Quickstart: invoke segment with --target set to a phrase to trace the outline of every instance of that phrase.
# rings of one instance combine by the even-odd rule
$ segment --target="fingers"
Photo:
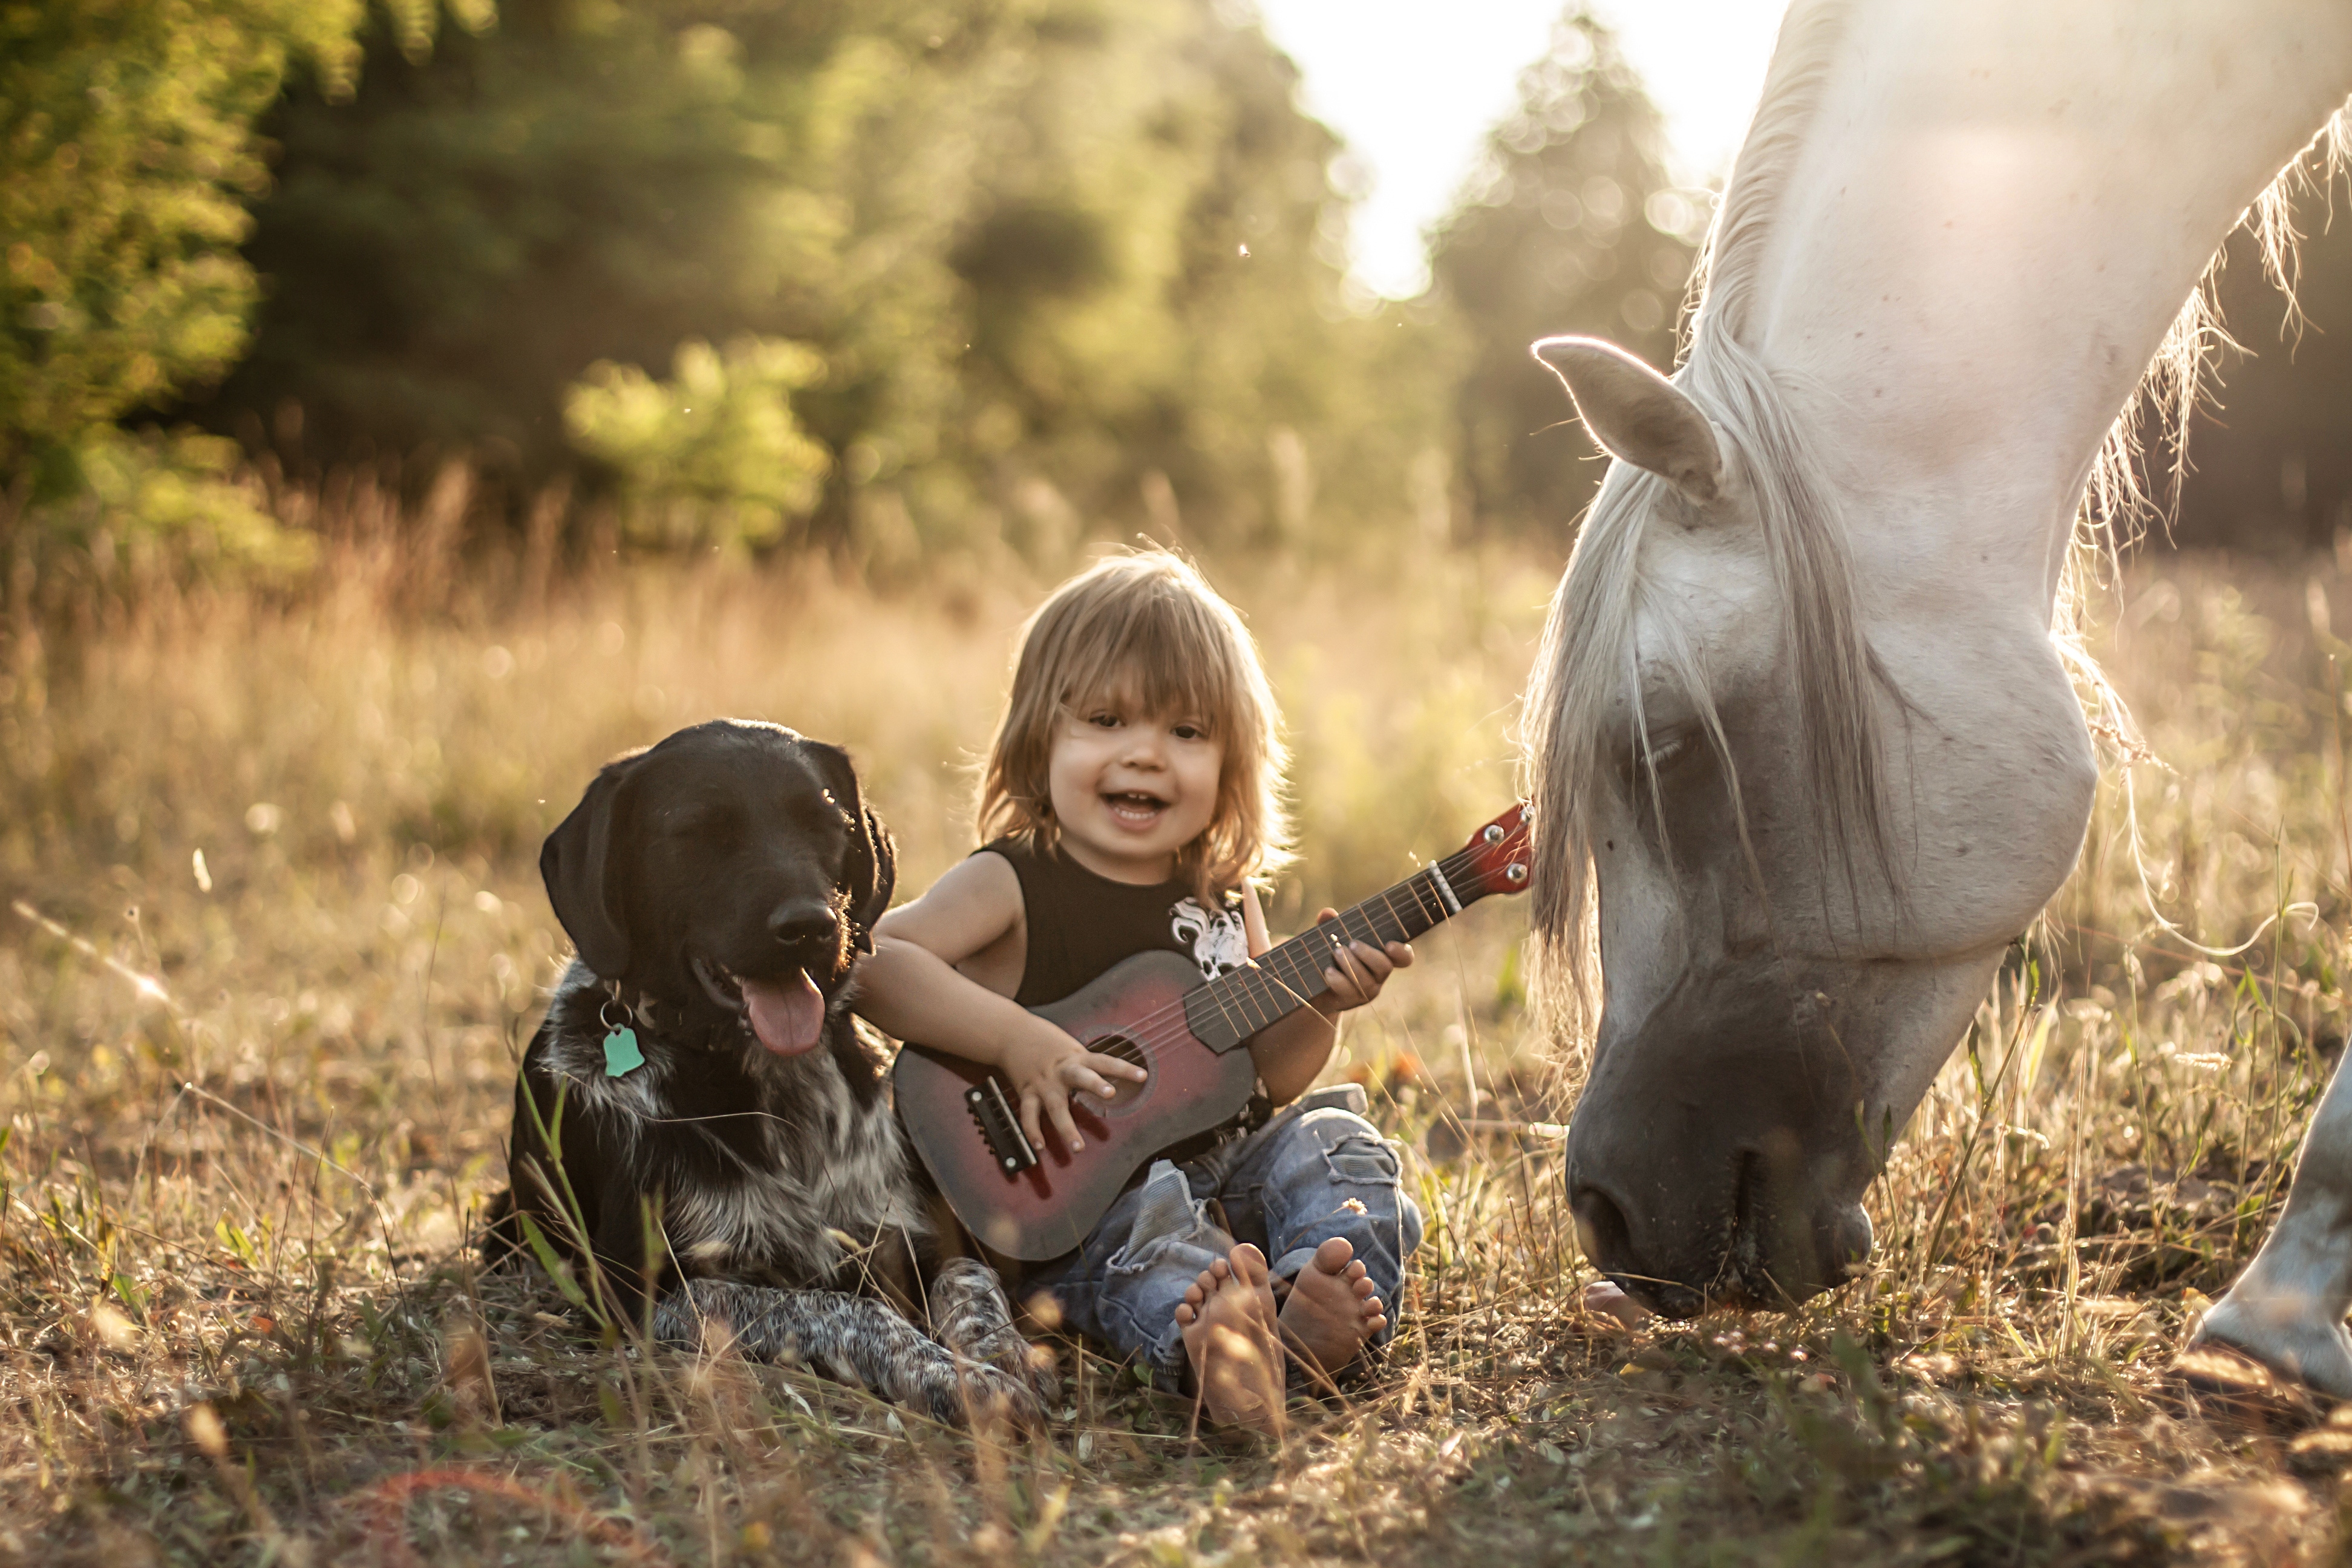
[[[1331,963],[1324,972],[1326,985],[1344,1008],[1362,1005],[1377,997],[1385,981],[1395,970],[1410,966],[1415,960],[1411,944],[1396,941],[1376,947],[1360,939],[1333,943]],[[1328,925],[1338,919],[1336,910],[1328,907],[1317,913],[1318,926]]]
[[[1069,1097],[1065,1095],[1049,1098],[1046,1107],[1064,1148],[1073,1155],[1085,1148],[1071,1113]]]
[[[1075,1058],[1059,1072],[1060,1080],[1072,1093],[1085,1092],[1107,1102],[1115,1097],[1116,1089],[1091,1066],[1094,1061],[1106,1058]]]
[[[1405,944],[1391,944],[1388,952],[1360,942],[1334,950],[1332,965],[1325,971],[1326,984],[1350,1007],[1366,1004],[1378,995],[1387,978],[1400,964],[1391,954]],[[1411,962],[1409,949],[1405,949],[1405,964]]]
[[[1093,1074],[1122,1079],[1138,1083],[1145,1081],[1149,1076],[1147,1069],[1139,1064],[1099,1054],[1086,1053],[1073,1059]],[[1088,1085],[1089,1090],[1108,1099],[1114,1091],[1106,1082],[1099,1089]]]
[[[1024,1089],[1020,1094],[1019,1115],[1021,1124],[1033,1150],[1042,1151],[1045,1146],[1040,1118],[1040,1111],[1043,1099],[1034,1089]]]

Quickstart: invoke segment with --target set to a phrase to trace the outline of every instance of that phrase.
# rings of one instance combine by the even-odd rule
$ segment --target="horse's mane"
[[[1758,505],[1798,699],[1801,754],[1822,837],[1843,856],[1843,889],[1859,902],[1865,881],[1882,881],[1900,907],[1903,886],[1882,795],[1878,724],[1869,686],[1885,679],[1862,634],[1846,531],[1819,456],[1803,436],[1783,387],[1747,344],[1752,307],[1777,214],[1857,0],[1799,0],[1784,19],[1760,100],[1694,274],[1685,317],[1688,340],[1675,382],[1724,430],[1736,448]],[[1549,616],[1525,706],[1529,793],[1536,805],[1534,911],[1539,1002],[1580,1036],[1597,1015],[1592,798],[1618,775],[1640,778],[1647,761],[1634,627],[1654,592],[1638,565],[1643,526],[1664,498],[1665,481],[1622,462],[1613,463],[1584,521]],[[2211,300],[2219,251],[2104,442],[2077,521],[2053,636],[2076,676],[2095,731],[2132,747],[2127,714],[2079,642],[2084,589],[2148,517],[2166,516],[2185,468],[2188,424],[2223,337]],[[2242,219],[2257,234],[2266,272],[2293,300],[2295,245],[2291,203],[2312,184],[2313,157],[2294,160]],[[1665,645],[1649,649],[1684,688],[1722,763],[1745,837],[1738,780],[1700,659],[1663,613],[1650,620]],[[2352,110],[2345,110],[2315,138],[2323,185],[2352,153]],[[2151,426],[2170,445],[2170,484],[2149,484],[2142,459]]]

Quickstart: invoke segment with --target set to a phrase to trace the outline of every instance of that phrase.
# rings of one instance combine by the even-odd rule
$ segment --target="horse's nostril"
[[[1841,1283],[1864,1271],[1873,1249],[1874,1238],[1873,1226],[1866,1213],[1858,1205],[1853,1205],[1833,1218],[1831,1235],[1831,1285]]]
[[[1632,1250],[1629,1228],[1619,1205],[1599,1189],[1588,1186],[1579,1188],[1570,1199],[1578,1241],[1588,1260],[1603,1272],[1625,1267]]]

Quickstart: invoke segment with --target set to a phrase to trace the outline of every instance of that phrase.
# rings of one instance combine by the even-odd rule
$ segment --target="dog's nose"
[[[828,904],[814,900],[796,900],[779,905],[769,917],[768,924],[772,938],[780,944],[792,945],[833,942],[839,933],[835,912]]]

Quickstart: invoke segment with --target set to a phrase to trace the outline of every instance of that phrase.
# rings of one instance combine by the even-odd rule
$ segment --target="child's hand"
[[[1331,963],[1323,973],[1327,991],[1314,999],[1313,1005],[1328,1018],[1341,1012],[1363,1005],[1375,998],[1392,972],[1413,963],[1413,952],[1409,943],[1391,942],[1381,949],[1360,941],[1352,941],[1344,947],[1334,947]],[[1335,909],[1325,908],[1317,916],[1318,926],[1337,920]]]
[[[1045,1020],[1031,1018],[1031,1025],[1002,1047],[997,1069],[1017,1091],[1020,1121],[1034,1148],[1044,1151],[1041,1115],[1050,1117],[1063,1148],[1074,1154],[1084,1147],[1070,1110],[1072,1095],[1086,1091],[1107,1102],[1116,1094],[1110,1077],[1139,1083],[1149,1079],[1148,1071],[1137,1064],[1087,1052],[1077,1040]]]

